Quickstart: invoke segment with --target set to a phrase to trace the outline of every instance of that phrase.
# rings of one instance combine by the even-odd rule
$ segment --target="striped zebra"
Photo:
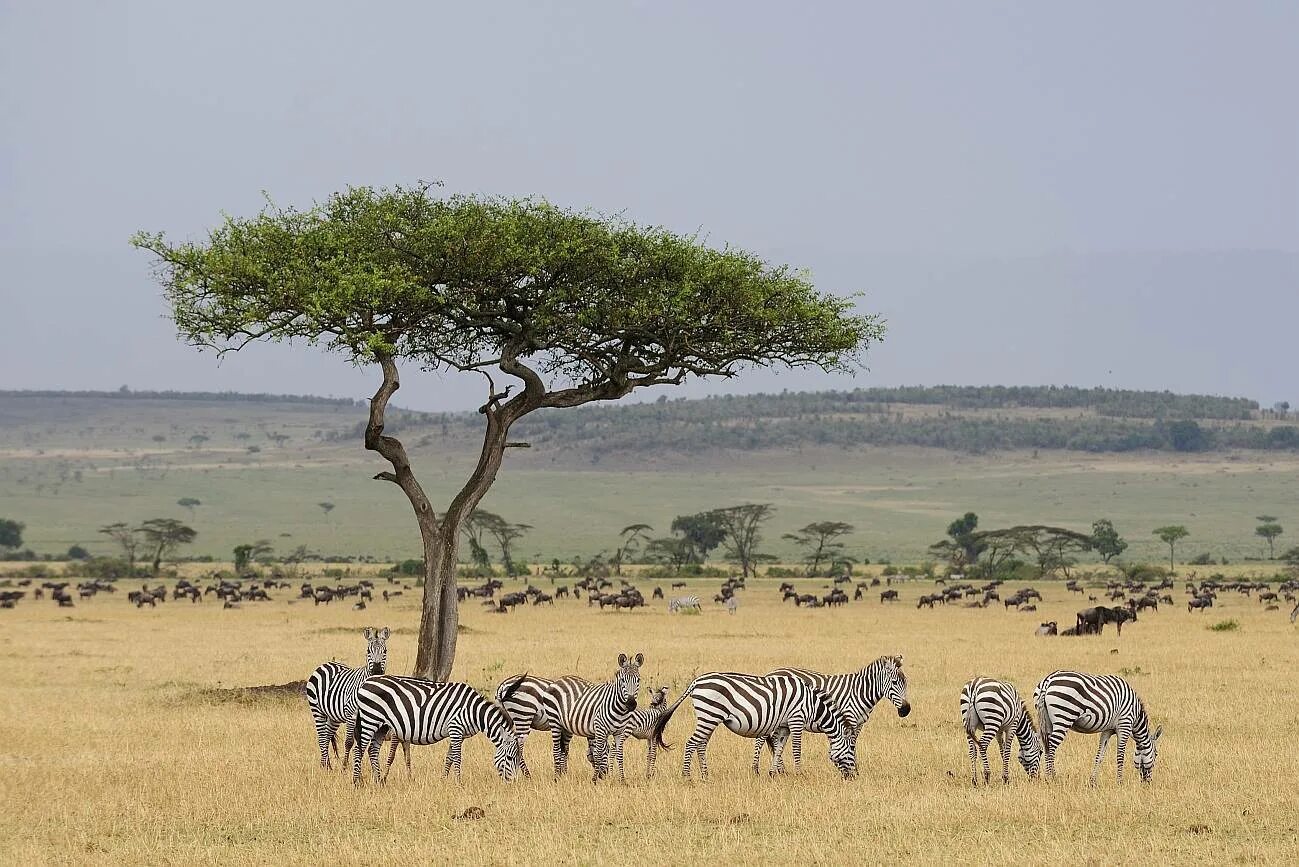
[[[589,739],[588,754],[594,769],[593,782],[609,774],[609,737],[618,735],[626,727],[636,707],[636,697],[640,688],[640,668],[645,660],[641,652],[632,657],[619,654],[617,671],[612,680],[593,686],[579,678],[561,678],[553,683],[544,696],[548,726],[551,732],[554,763],[556,776],[567,772],[568,749],[573,735]],[[623,774],[622,740],[616,743],[615,758],[621,779]]]
[[[674,613],[686,609],[693,609],[697,611],[702,611],[699,596],[682,596],[671,598],[668,603],[668,609],[669,613]]]
[[[1009,784],[1009,773],[1011,738],[1017,738],[1019,743],[1019,761],[1030,778],[1036,778],[1040,769],[1042,754],[1042,741],[1023,700],[1013,685],[1007,682],[984,677],[976,677],[964,685],[960,698],[960,711],[967,738],[971,763],[973,785],[978,786],[978,760],[981,755],[984,785],[988,784],[991,776],[987,749],[995,737],[1000,748],[1003,770],[1003,783]],[[980,729],[983,735],[975,739]]]
[[[757,774],[762,744],[770,745],[774,758],[771,774],[784,773],[782,753],[785,740],[791,740],[795,769],[801,765],[802,734],[805,730],[827,734],[830,742],[829,756],[832,763],[847,778],[856,774],[856,762],[848,725],[833,701],[825,692],[797,677],[785,675],[762,676],[728,672],[716,672],[697,676],[676,701],[662,713],[654,727],[653,736],[662,748],[670,748],[661,738],[672,716],[685,699],[690,698],[696,715],[695,727],[684,748],[682,775],[690,779],[692,757],[697,755],[699,778],[707,779],[706,747],[717,727],[723,725],[736,734],[757,739],[753,769]]]
[[[387,659],[387,639],[391,635],[388,627],[377,630],[367,627],[363,633],[367,643],[366,664],[361,668],[352,668],[337,662],[324,663],[313,672],[307,681],[305,691],[314,722],[323,768],[331,769],[329,754],[331,749],[338,755],[335,734],[339,725],[346,723],[344,749],[341,759],[344,768],[354,740],[354,735],[351,725],[354,715],[357,690],[368,677],[385,674]]]
[[[429,745],[449,738],[450,744],[444,764],[444,778],[453,770],[460,781],[462,746],[465,739],[482,732],[495,746],[494,767],[505,781],[512,781],[518,768],[518,742],[514,735],[510,717],[499,705],[486,699],[468,684],[457,682],[434,682],[422,678],[382,675],[367,679],[357,691],[355,724],[356,748],[353,763],[353,783],[361,783],[362,754],[368,754],[375,783],[380,783],[379,752],[383,739],[390,735],[395,743],[389,758],[390,768],[397,743],[402,744],[408,775],[411,771],[409,746]]]
[[[908,699],[908,680],[902,668],[903,660],[901,655],[879,657],[858,671],[845,674],[827,675],[801,668],[784,668],[769,672],[768,676],[793,676],[825,692],[839,709],[848,725],[855,758],[857,742],[861,731],[877,703],[886,698],[894,705],[900,717],[906,717],[912,711]],[[760,754],[762,746],[761,742],[755,744],[755,752]]]
[[[622,753],[623,743],[628,737],[647,741],[647,778],[653,777],[658,746],[656,739],[652,736],[654,725],[666,707],[666,699],[669,689],[666,685],[650,691],[651,701],[647,707],[635,710],[628,719],[627,723],[615,736],[615,756]],[[619,780],[624,781],[621,762],[619,762]]]
[[[1055,776],[1054,755],[1069,730],[1085,733],[1100,733],[1100,741],[1091,776],[1091,784],[1095,784],[1108,740],[1117,733],[1117,775],[1121,783],[1126,747],[1130,737],[1135,743],[1134,763],[1144,783],[1151,780],[1157,755],[1157,742],[1162,733],[1162,726],[1151,733],[1147,711],[1139,696],[1123,678],[1112,675],[1093,675],[1072,671],[1055,671],[1044,678],[1036,687],[1034,694],[1045,753],[1046,774],[1049,779]]]
[[[557,681],[527,674],[506,677],[497,688],[495,698],[505,709],[511,718],[513,730],[519,744],[519,760],[520,770],[525,777],[530,777],[530,772],[524,759],[524,743],[532,730],[549,731],[550,727],[546,710],[545,695]],[[575,675],[570,675],[559,679],[578,693],[591,689],[595,684]],[[588,759],[592,752],[588,746]]]

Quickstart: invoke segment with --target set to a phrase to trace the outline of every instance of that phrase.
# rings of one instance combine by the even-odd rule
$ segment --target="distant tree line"
[[[168,400],[218,402],[222,401],[237,402],[327,405],[345,407],[364,407],[366,402],[361,400],[304,395],[228,392],[195,392],[164,390],[132,390],[124,385],[116,391],[85,390],[0,390],[0,398],[84,398],[138,400]]]

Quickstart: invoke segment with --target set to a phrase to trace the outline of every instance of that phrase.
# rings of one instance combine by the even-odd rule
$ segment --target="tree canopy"
[[[22,535],[25,528],[25,524],[11,519],[0,519],[0,547],[11,548],[18,548],[22,546]]]

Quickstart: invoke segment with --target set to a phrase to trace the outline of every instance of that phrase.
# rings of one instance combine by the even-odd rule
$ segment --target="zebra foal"
[[[1024,702],[1013,685],[1007,682],[984,677],[976,677],[963,686],[960,698],[960,711],[969,747],[973,785],[978,786],[978,761],[981,756],[984,785],[988,784],[991,776],[987,749],[993,740],[997,740],[1001,752],[1004,785],[1009,783],[1009,773],[1011,738],[1019,741],[1019,761],[1030,778],[1036,778],[1040,769],[1042,754],[1041,739]]]
[[[344,768],[355,738],[351,723],[354,718],[357,690],[368,677],[385,674],[387,655],[386,642],[390,635],[389,627],[377,630],[367,627],[363,633],[367,643],[366,664],[361,668],[353,668],[338,662],[330,662],[320,665],[308,678],[305,689],[308,704],[312,714],[323,768],[331,769],[329,754],[331,749],[338,755],[335,734],[340,724],[346,724],[344,750],[341,760]]]
[[[1123,678],[1112,675],[1094,675],[1073,671],[1056,671],[1046,676],[1035,688],[1034,695],[1045,753],[1046,777],[1055,777],[1055,753],[1069,730],[1101,736],[1091,775],[1091,784],[1096,783],[1104,753],[1110,737],[1117,734],[1117,778],[1121,783],[1127,743],[1131,739],[1135,745],[1133,760],[1143,782],[1151,781],[1157,756],[1157,742],[1162,733],[1162,725],[1152,733],[1146,708],[1138,695]]]

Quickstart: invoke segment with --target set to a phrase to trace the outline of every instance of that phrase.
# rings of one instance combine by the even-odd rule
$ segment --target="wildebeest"
[[[1077,627],[1079,634],[1102,634],[1104,625],[1108,623],[1114,623],[1120,635],[1122,624],[1127,621],[1137,621],[1136,612],[1123,607],[1115,607],[1109,608],[1101,606],[1081,610],[1077,616]]]
[[[897,590],[893,589],[888,589],[880,593],[880,599],[881,603],[888,601],[898,601],[899,595]]]
[[[1035,633],[1036,636],[1057,636],[1057,621],[1051,621],[1040,624]]]

